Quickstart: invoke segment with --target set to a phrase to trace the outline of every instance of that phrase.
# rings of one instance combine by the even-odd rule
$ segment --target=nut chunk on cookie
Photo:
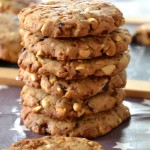
[[[79,149],[86,150],[104,150],[102,146],[98,143],[93,141],[88,140],[84,138],[69,137],[55,136],[46,136],[41,138],[35,139],[26,139],[19,142],[13,144],[7,149],[4,150],[29,150],[33,149],[40,150],[81,150]]]
[[[56,37],[78,37],[90,35],[102,35],[107,34],[115,30],[120,26],[124,24],[124,19],[122,14],[118,8],[117,8],[113,5],[107,2],[101,2],[98,0],[66,0],[60,1],[56,0],[55,3],[53,0],[49,0],[49,2],[31,6],[31,7],[26,8],[20,12],[19,17],[20,23],[22,28],[27,30],[33,33],[40,32],[41,32],[41,34],[45,36]]]
[[[113,56],[119,53],[121,53],[128,50],[128,46],[131,41],[131,35],[130,35],[128,30],[123,28],[118,28],[113,32],[107,35],[103,36],[90,36],[74,38],[55,38],[44,36],[39,33],[32,33],[26,30],[21,29],[20,32],[22,39],[22,46],[26,47],[28,51],[33,52],[38,56],[43,56],[49,58],[55,58],[58,60],[66,60],[85,59],[89,59],[105,55],[109,56]]]
[[[91,138],[95,138],[103,135],[109,132],[114,128],[118,126],[130,117],[129,109],[125,106],[121,104],[121,105],[118,106],[110,110],[101,112],[91,116],[87,116],[74,121],[63,120],[61,121],[57,119],[54,119],[47,115],[43,114],[38,114],[32,111],[33,110],[29,107],[23,106],[22,110],[21,111],[21,118],[26,127],[27,127],[33,131],[33,132],[41,134],[45,134],[48,133],[52,135],[59,135],[77,137]]]

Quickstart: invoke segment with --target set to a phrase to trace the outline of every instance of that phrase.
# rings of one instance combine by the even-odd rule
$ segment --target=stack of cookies
[[[21,118],[24,124],[33,131],[41,134],[48,133],[53,135],[74,136],[90,138],[98,137],[107,133],[131,116],[130,115],[128,108],[122,104],[125,97],[125,94],[122,88],[126,85],[126,74],[125,70],[129,62],[130,58],[128,51],[128,45],[131,41],[131,36],[127,30],[119,27],[124,24],[124,19],[122,13],[112,4],[95,0],[65,0],[61,1],[55,0],[50,0],[49,2],[31,6],[21,11],[19,17],[20,23],[22,30],[21,32],[23,48],[18,61],[20,67],[19,78],[25,82],[25,85],[22,90],[21,95],[23,106],[21,113]]]

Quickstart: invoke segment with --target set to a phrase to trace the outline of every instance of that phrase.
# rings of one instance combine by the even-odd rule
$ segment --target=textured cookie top
[[[29,51],[33,52],[37,55],[46,57],[55,58],[58,60],[63,60],[84,59],[88,59],[104,55],[113,56],[118,53],[122,53],[122,52],[127,50],[128,46],[131,41],[131,36],[128,31],[127,29],[122,28],[118,28],[113,32],[109,34],[106,36],[89,36],[77,38],[57,38],[45,37],[38,33],[33,34],[30,32],[22,29],[20,31],[22,38],[22,45],[28,49]]]
[[[33,54],[33,53],[26,50],[20,55],[20,56],[18,60],[18,65],[24,69],[32,73],[37,73],[41,75],[48,75],[52,74],[60,78],[65,78],[66,80],[84,78],[94,75],[95,76],[112,76],[117,74],[125,69],[128,65],[130,58],[128,51],[121,54],[116,55],[112,57],[107,57],[109,56],[103,57],[99,57],[94,59],[86,60],[80,60],[66,61],[62,61],[54,60],[42,57],[37,56]]]
[[[114,128],[130,117],[129,109],[123,105],[120,105],[110,110],[101,112],[94,115],[84,117],[80,119],[73,121],[63,120],[53,119],[49,116],[47,115],[34,113],[30,107],[23,106],[21,112],[21,118],[25,126],[26,126],[34,132],[42,134],[47,133],[51,134],[52,135],[59,135],[76,137],[95,138],[103,135],[109,132]]]
[[[21,98],[24,106],[27,106],[31,108],[34,113],[39,114],[44,114],[56,119],[63,120],[68,120],[68,121],[81,119],[82,117],[89,116],[105,111],[109,110],[121,104],[125,97],[125,92],[121,89],[117,89],[111,90],[101,93],[89,98],[83,100],[81,99],[76,98],[70,99],[62,97],[50,95],[45,93],[43,90],[29,87],[28,86],[24,86],[22,91],[21,94]]]
[[[26,139],[19,142],[13,144],[10,148],[6,149],[7,150],[29,150],[33,149],[40,150],[81,150],[79,149],[86,150],[103,150],[102,146],[98,143],[93,141],[88,140],[84,138],[69,137],[55,136],[47,136],[37,139]]]
[[[51,0],[48,2],[35,5],[26,8],[20,12],[19,17],[21,27],[33,33],[37,32],[41,32],[43,36],[60,37],[77,37],[89,35],[103,35],[109,33],[113,31],[120,26],[124,24],[124,19],[122,14],[118,8],[111,4],[106,2],[101,2],[98,0],[65,0],[61,1],[55,0]]]

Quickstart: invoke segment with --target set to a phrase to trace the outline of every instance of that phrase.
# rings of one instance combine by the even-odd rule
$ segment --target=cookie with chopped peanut
[[[119,27],[119,26],[123,25],[125,21],[123,15],[117,7],[110,3],[106,2],[102,2],[98,0],[62,0],[64,1],[56,0],[49,0],[48,2],[39,4],[37,5],[33,5],[30,7],[24,9],[19,13],[19,17],[20,23],[22,28],[31,32],[34,33],[40,32],[43,36],[58,37],[78,37],[90,35],[105,35],[113,31]]]
[[[48,133],[52,135],[58,135],[78,137],[93,138],[95,138],[101,136],[109,132],[114,128],[120,125],[123,121],[127,120],[130,116],[130,115],[129,111],[127,107],[122,104],[110,110],[101,112],[91,116],[87,116],[76,120],[74,121],[62,120],[52,119],[50,116],[42,114],[38,114],[32,111],[33,110],[29,107],[23,106],[22,110],[21,111],[21,118],[25,126],[32,130],[33,132],[41,134],[45,134]]]
[[[83,100],[78,98],[66,98],[50,95],[45,93],[43,90],[30,87],[26,86],[24,86],[22,91],[21,92],[21,98],[24,106],[27,106],[31,108],[33,112],[38,114],[40,113],[45,114],[52,117],[52,118],[56,118],[60,120],[66,119],[73,120],[83,116],[88,116],[104,111],[111,109],[121,104],[125,97],[125,92],[121,89],[116,89],[98,94],[92,97]]]
[[[25,139],[15,143],[13,143],[10,147],[5,149],[6,150],[29,150],[33,149],[40,150],[82,150],[80,149],[87,150],[104,150],[101,144],[94,141],[87,140],[86,138],[69,137],[59,136],[45,136],[41,138],[39,138]]]
[[[16,16],[12,14],[1,13],[0,16],[0,59],[7,61],[13,62],[16,63],[18,59],[19,52],[21,51],[22,47],[20,44],[21,40],[19,33],[19,22],[17,16]]]
[[[0,0],[0,13],[3,12],[8,13],[17,14],[24,8],[28,6],[29,6],[30,2],[31,3],[39,2],[41,0]]]
[[[133,34],[132,42],[135,43],[140,44],[138,45],[149,46],[150,44],[150,24],[145,24],[138,26],[136,30],[134,36]]]
[[[90,36],[75,38],[57,38],[45,37],[43,36],[39,33],[34,33],[34,34],[28,31],[21,29],[20,31],[22,38],[22,45],[25,47],[31,52],[35,53],[35,55],[39,56],[43,56],[48,58],[55,58],[58,60],[65,60],[84,59],[88,59],[104,55],[113,56],[116,54],[126,51],[128,48],[128,46],[131,41],[131,37],[127,29],[121,28],[120,28],[105,36]]]
[[[66,81],[67,80],[60,79],[57,77],[53,75],[46,76],[44,75],[40,76],[39,74],[34,73],[30,73],[27,71],[20,68],[19,71],[19,75],[18,77],[19,79],[24,81],[27,86],[38,88],[42,88],[42,90],[51,95],[67,98],[75,98],[84,99],[88,98],[97,94],[109,90],[107,89],[112,90],[116,88],[120,88],[125,86],[126,84],[126,72],[124,71],[114,76],[110,77],[96,77],[94,76],[82,79],[78,79]]]
[[[19,66],[24,69],[32,73],[34,72],[39,74],[42,75],[48,75],[52,74],[60,78],[63,78],[67,80],[74,79],[85,78],[92,75],[97,76],[111,76],[115,75],[124,70],[127,66],[129,62],[130,58],[128,51],[111,57],[107,56],[100,57],[87,60],[81,60],[63,61],[53,60],[53,59],[37,56],[33,53],[26,50],[24,51],[23,51],[19,58],[18,63]]]

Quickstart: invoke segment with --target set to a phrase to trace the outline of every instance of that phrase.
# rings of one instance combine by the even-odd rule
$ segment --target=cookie
[[[43,75],[41,76],[35,73],[30,73],[20,68],[18,77],[19,79],[24,81],[28,86],[37,88],[41,88],[47,93],[52,95],[56,95],[60,97],[69,98],[83,99],[88,98],[97,94],[109,90],[107,89],[111,90],[115,88],[120,88],[125,86],[126,84],[126,72],[124,71],[112,77],[94,77],[94,76],[82,79],[79,79],[67,81],[62,79],[60,79],[53,75],[47,76]]]
[[[0,16],[0,59],[7,61],[14,62],[16,63],[18,59],[19,52],[20,52],[22,48],[20,44],[21,40],[20,41],[19,28],[19,22],[17,16],[10,14],[1,13]]]
[[[0,0],[0,14],[2,12],[9,13],[18,14],[22,9],[26,7],[32,2],[34,2],[34,3],[38,1],[39,0]]]
[[[120,53],[127,50],[128,46],[131,41],[131,37],[127,29],[121,28],[120,28],[115,31],[105,36],[91,36],[76,38],[57,38],[45,37],[38,33],[33,34],[30,32],[25,30],[21,30],[20,32],[22,37],[22,45],[27,48],[27,50],[34,53],[38,56],[42,56],[51,58],[55,58],[58,60],[65,60],[84,59],[88,59],[104,55],[113,56],[116,54]]]
[[[78,37],[90,35],[105,35],[113,31],[119,27],[119,26],[123,25],[125,21],[123,16],[119,9],[110,3],[106,2],[101,2],[98,0],[65,0],[61,1],[55,0],[49,0],[49,2],[36,5],[32,5],[32,6],[24,9],[19,13],[19,17],[20,23],[22,28],[29,31],[33,33],[40,32],[43,36],[58,37]]]
[[[33,112],[31,108],[23,106],[22,110],[21,111],[21,118],[24,124],[30,129],[34,132],[41,134],[45,134],[48,133],[52,135],[75,136],[74,137],[96,138],[103,135],[107,133],[117,126],[130,117],[130,115],[129,111],[127,107],[123,105],[120,105],[110,110],[99,113],[92,116],[88,116],[83,118],[81,118],[75,121],[69,121],[65,120],[61,121],[56,119],[53,119],[46,115],[42,114],[37,114]]]
[[[96,58],[95,59],[85,60],[62,61],[59,61],[43,57],[35,56],[34,53],[33,53],[26,50],[20,55],[18,62],[18,65],[22,68],[32,73],[35,72],[42,75],[48,75],[52,74],[60,78],[64,78],[67,80],[74,79],[85,78],[92,75],[97,76],[111,76],[115,75],[124,70],[127,66],[129,62],[130,58],[129,53],[127,52],[116,55],[112,57],[105,56]]]
[[[135,43],[140,44],[138,45],[149,46],[150,44],[150,24],[142,24],[144,25],[140,25],[135,32],[134,36],[133,34],[132,42]]]
[[[40,150],[82,150],[80,149],[87,150],[104,150],[102,146],[99,143],[85,139],[85,138],[70,137],[56,136],[45,136],[45,137],[33,139],[25,139],[21,141],[14,143],[8,148],[4,150],[29,150],[33,149]]]
[[[45,92],[40,89],[33,88],[26,86],[25,85],[21,93],[21,98],[24,106],[26,106],[31,107],[32,111],[33,112],[38,114],[40,113],[45,114],[53,118],[56,118],[60,120],[66,119],[73,120],[76,118],[83,116],[88,116],[104,111],[111,109],[116,106],[117,106],[122,103],[125,97],[125,92],[121,89],[114,89],[113,91],[109,91],[101,93],[89,98],[84,100],[75,98],[70,99],[46,94]]]

